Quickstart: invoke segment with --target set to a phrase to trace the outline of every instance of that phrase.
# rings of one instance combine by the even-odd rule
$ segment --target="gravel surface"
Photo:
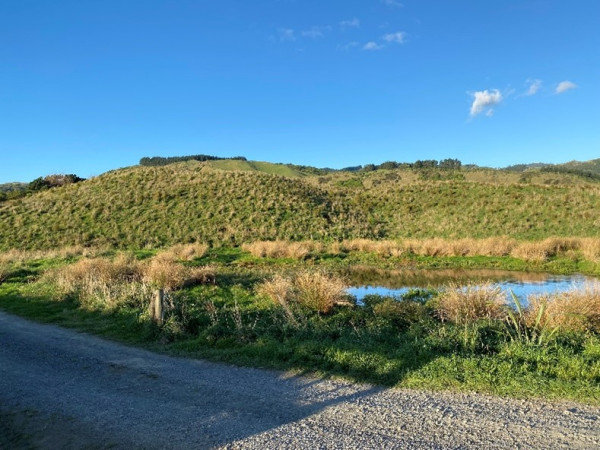
[[[567,448],[600,448],[600,408],[564,403],[510,400],[473,394],[435,393],[390,389],[361,384],[301,377],[274,371],[234,367],[226,365],[164,356],[53,326],[34,323],[0,312],[0,448],[233,448]]]

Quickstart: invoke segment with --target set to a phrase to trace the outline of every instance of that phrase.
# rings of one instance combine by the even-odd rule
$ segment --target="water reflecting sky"
[[[597,279],[580,275],[570,275],[566,276],[548,275],[544,278],[540,277],[537,273],[533,280],[524,280],[522,274],[516,279],[490,280],[494,286],[499,286],[506,292],[508,297],[511,290],[520,298],[524,299],[531,295],[562,292],[573,289],[581,288],[590,283],[599,281]],[[415,286],[408,283],[406,286],[390,288],[382,286],[372,285],[354,286],[348,289],[348,292],[359,300],[370,294],[376,294],[384,296],[399,296],[411,289],[418,287],[422,288],[424,286]],[[434,289],[442,287],[447,283],[453,281],[451,278],[443,282],[432,283],[429,287]]]

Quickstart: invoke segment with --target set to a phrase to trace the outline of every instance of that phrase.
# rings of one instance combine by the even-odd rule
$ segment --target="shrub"
[[[500,287],[491,285],[491,283],[480,285],[469,284],[465,286],[461,286],[454,284],[450,284],[441,294],[436,301],[436,308],[438,316],[443,320],[447,320],[454,323],[461,324],[467,324],[476,322],[483,319],[504,319],[506,316],[506,305],[505,296]]]

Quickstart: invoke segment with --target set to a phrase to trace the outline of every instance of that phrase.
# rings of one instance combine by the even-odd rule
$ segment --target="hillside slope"
[[[384,170],[362,174],[334,173],[323,176],[288,177],[255,171],[214,169],[209,163],[187,162],[160,167],[135,167],[113,171],[80,183],[53,189],[0,204],[0,249],[17,248],[46,248],[78,244],[106,244],[123,248],[155,247],[196,240],[211,243],[238,244],[254,240],[275,239],[301,240],[306,239],[325,240],[360,237],[379,238],[422,237],[469,237],[510,236],[521,239],[538,239],[550,236],[597,236],[600,225],[600,183],[585,182],[569,174],[538,174],[526,179],[515,173],[506,175],[492,171],[419,173],[408,170]]]
[[[119,247],[132,247],[159,246],[177,242],[195,241],[236,243],[254,239],[270,239],[278,237],[289,239],[317,239],[347,237],[347,230],[368,235],[367,218],[350,208],[345,198],[290,178],[260,173],[215,170],[198,163],[184,163],[161,167],[139,167],[111,172],[78,184],[50,190],[0,205],[0,248],[45,248],[76,244],[108,244]]]

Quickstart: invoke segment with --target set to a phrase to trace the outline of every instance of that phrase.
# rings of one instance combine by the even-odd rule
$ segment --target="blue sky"
[[[86,178],[114,168],[136,164],[141,156],[207,154],[338,168],[373,162],[457,158],[467,163],[495,166],[534,161],[555,162],[600,158],[600,2],[593,0],[565,1],[539,0],[367,0],[362,1],[334,0],[21,0],[0,2],[0,182],[25,181],[51,173],[75,173]]]

